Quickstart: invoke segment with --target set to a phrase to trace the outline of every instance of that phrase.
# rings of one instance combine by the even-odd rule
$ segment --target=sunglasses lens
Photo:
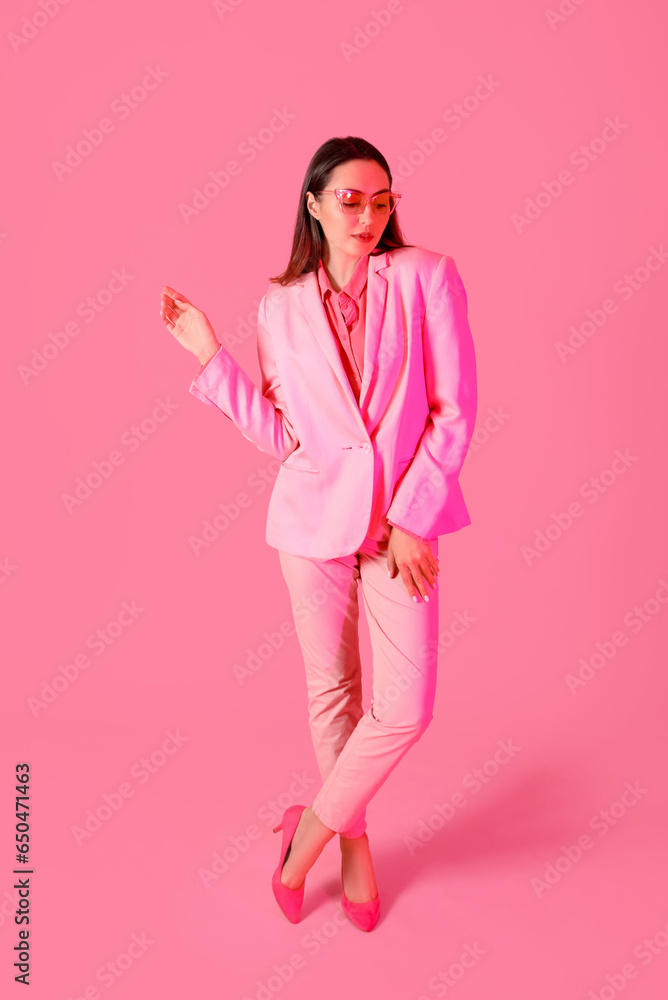
[[[345,191],[341,193],[340,200],[344,213],[353,214],[360,211],[362,202],[361,196],[355,192],[349,192]]]
[[[390,214],[393,210],[396,200],[395,198],[388,193],[384,193],[375,197],[371,202],[374,213],[381,216]]]

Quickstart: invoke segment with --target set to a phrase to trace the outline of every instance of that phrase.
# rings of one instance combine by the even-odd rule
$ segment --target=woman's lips
[[[352,234],[355,238],[359,239],[364,242],[368,242],[372,239],[372,235],[368,233],[362,233],[360,234]]]

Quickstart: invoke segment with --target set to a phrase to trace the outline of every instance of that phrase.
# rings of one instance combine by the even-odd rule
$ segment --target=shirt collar
[[[321,296],[324,302],[326,292],[328,291],[332,294],[341,295],[343,292],[357,303],[366,284],[368,273],[369,255],[365,255],[361,256],[350,279],[339,293],[335,293],[323,264],[322,257],[319,261],[318,270],[318,280]]]

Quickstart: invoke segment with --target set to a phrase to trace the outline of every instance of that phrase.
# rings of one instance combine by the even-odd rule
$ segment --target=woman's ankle
[[[375,898],[378,892],[373,863],[370,852],[366,850],[353,850],[342,850],[342,877],[344,893],[350,902],[363,903]]]
[[[299,831],[300,835],[298,839],[298,843],[303,843],[304,838],[308,840],[310,847],[319,854],[324,848],[328,842],[336,836],[336,832],[325,825],[313,811],[312,807],[308,807],[304,811],[300,820],[301,828]]]
[[[323,850],[327,842],[335,837],[335,831],[325,826],[312,810],[309,806],[304,811],[295,832],[282,870],[287,876],[287,884],[298,879],[298,885],[291,885],[292,889],[298,887]]]
[[[353,848],[368,844],[368,837],[366,832],[365,832],[358,837],[350,838],[346,837],[340,834],[340,843],[341,849]]]

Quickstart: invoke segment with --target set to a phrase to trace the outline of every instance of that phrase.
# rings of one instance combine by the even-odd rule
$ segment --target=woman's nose
[[[370,204],[367,203],[364,210],[359,217],[359,223],[369,225],[373,222],[374,216]]]

